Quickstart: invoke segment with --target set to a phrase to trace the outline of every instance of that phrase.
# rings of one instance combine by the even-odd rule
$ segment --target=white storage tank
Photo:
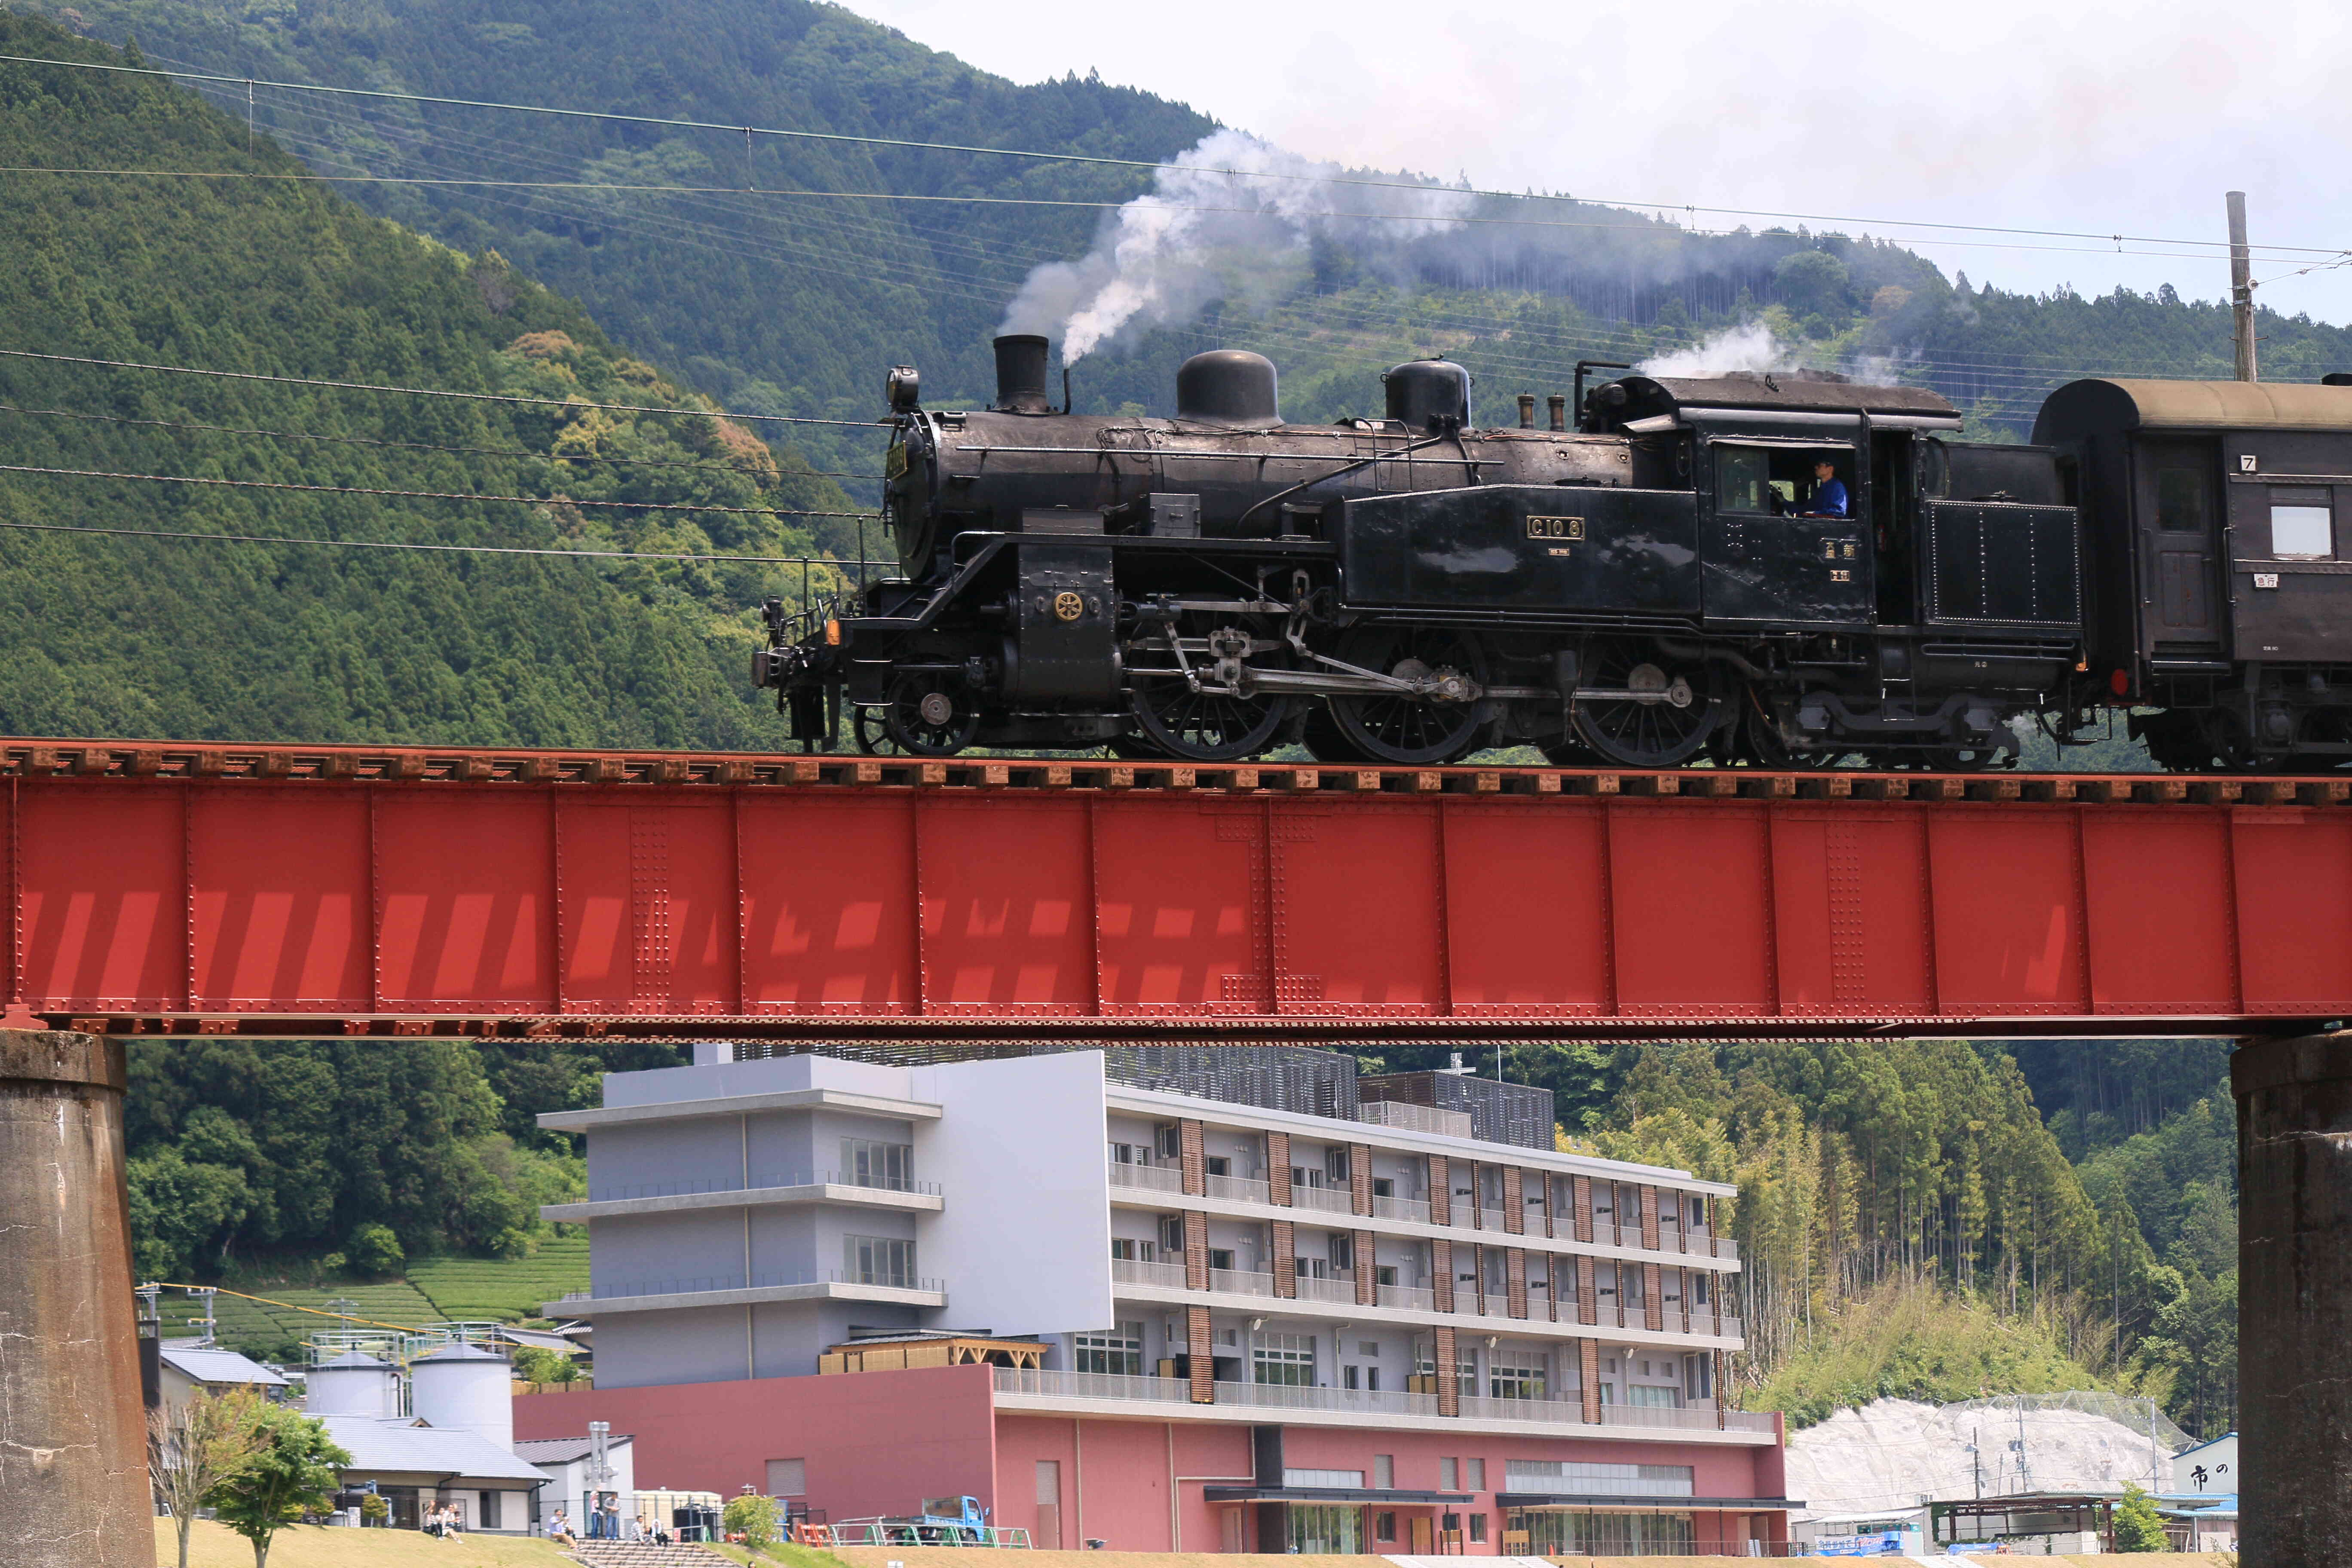
[[[306,1376],[305,1410],[313,1416],[343,1415],[379,1419],[401,1415],[400,1373],[394,1364],[352,1349],[310,1368]]]
[[[436,1428],[469,1430],[510,1451],[513,1444],[511,1367],[506,1355],[482,1345],[456,1342],[412,1361],[410,1367],[411,1414]]]

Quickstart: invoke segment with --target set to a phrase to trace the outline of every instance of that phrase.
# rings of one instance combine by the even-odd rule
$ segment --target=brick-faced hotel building
[[[708,1047],[695,1067],[606,1076],[604,1108],[541,1118],[588,1136],[589,1199],[544,1211],[591,1229],[592,1289],[547,1309],[594,1322],[595,1391],[519,1399],[518,1436],[575,1436],[598,1417],[634,1437],[639,1486],[777,1492],[835,1521],[913,1510],[923,1497],[968,1492],[1044,1546],[1100,1541],[1115,1550],[1520,1553],[1732,1551],[1787,1539],[1780,1418],[1724,1409],[1715,1395],[1739,1336],[1737,1248],[1709,1223],[1729,1188],[1680,1172],[1554,1152],[1547,1092],[1447,1073],[1360,1079],[1343,1054],[1266,1047],[1141,1047],[907,1065],[800,1054],[741,1060]]]

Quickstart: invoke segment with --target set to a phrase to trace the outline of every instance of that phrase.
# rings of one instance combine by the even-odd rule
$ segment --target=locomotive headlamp
[[[889,406],[896,412],[911,412],[919,403],[920,383],[918,370],[909,364],[891,367],[886,381],[886,391]]]
[[[835,618],[828,618],[824,625],[824,641],[828,647],[839,647],[842,640],[842,631],[839,620]]]

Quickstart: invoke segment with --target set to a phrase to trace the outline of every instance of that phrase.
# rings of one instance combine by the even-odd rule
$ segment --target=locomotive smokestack
[[[1525,429],[1534,429],[1535,398],[1533,395],[1522,393],[1517,396],[1519,427]]]
[[[997,373],[997,395],[992,409],[1023,414],[1045,414],[1052,411],[1047,393],[1048,339],[1039,334],[1008,334],[993,339]]]
[[[1566,412],[1567,400],[1564,395],[1553,394],[1548,396],[1549,424],[1549,429],[1556,432],[1563,432],[1567,429]]]

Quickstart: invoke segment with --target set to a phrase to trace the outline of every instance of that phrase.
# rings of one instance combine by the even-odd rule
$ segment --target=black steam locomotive
[[[1297,741],[1324,760],[1433,765],[1492,745],[1534,745],[1557,763],[1660,768],[1694,762],[1977,768],[2012,761],[2025,725],[2064,742],[2113,708],[2169,767],[2333,765],[2352,756],[2352,558],[2336,562],[2332,507],[2352,479],[2352,386],[2076,381],[2047,399],[2032,447],[1965,442],[1954,408],[1934,392],[1803,373],[1679,380],[1631,374],[1549,397],[1546,428],[1522,395],[1516,428],[1475,426],[1468,373],[1443,359],[1402,363],[1385,374],[1385,416],[1311,426],[1283,422],[1270,361],[1230,349],[1195,355],[1179,369],[1173,418],[1076,416],[1051,405],[1043,337],[997,340],[998,397],[986,412],[925,409],[912,369],[893,371],[886,504],[904,573],[797,616],[772,602],[754,681],[776,689],[799,739],[829,743],[845,715],[865,748],[940,757],[974,744],[1233,762]]]

